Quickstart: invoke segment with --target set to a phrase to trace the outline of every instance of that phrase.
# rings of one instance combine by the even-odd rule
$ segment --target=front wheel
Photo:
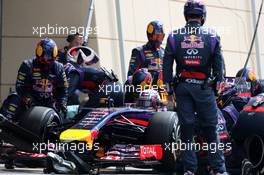
[[[28,110],[23,117],[23,118],[19,124],[20,124],[20,126],[35,134],[41,138],[43,142],[46,138],[47,140],[47,128],[51,125],[59,126],[61,123],[61,119],[59,115],[51,108],[39,106],[35,106]]]
[[[173,172],[178,170],[182,168],[181,167],[180,164],[178,160],[179,156],[179,151],[175,150],[174,151],[175,145],[180,138],[179,130],[180,128],[177,113],[173,112],[156,112],[150,120],[147,128],[146,131],[145,139],[147,144],[158,144],[162,145],[163,150],[163,154],[161,162],[162,163],[160,166],[156,166],[154,169],[158,171],[167,172]]]

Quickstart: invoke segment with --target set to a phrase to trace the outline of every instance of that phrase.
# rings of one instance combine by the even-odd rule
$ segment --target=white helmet
[[[99,57],[98,56],[94,51],[94,50],[88,47],[82,46],[76,46],[78,47],[74,47],[68,50],[67,55],[67,60],[68,60],[79,65],[86,66],[90,66],[95,64],[99,61]]]

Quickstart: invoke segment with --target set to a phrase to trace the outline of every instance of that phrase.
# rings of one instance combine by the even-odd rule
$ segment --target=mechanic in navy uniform
[[[18,120],[18,115],[25,111],[27,108],[33,105],[52,107],[61,112],[66,112],[67,92],[68,84],[64,69],[62,64],[56,61],[58,51],[56,43],[52,39],[46,38],[40,41],[37,45],[36,50],[36,57],[23,61],[18,71],[16,83],[16,93],[10,94],[3,104],[0,110],[0,113],[6,117],[14,121]]]
[[[162,69],[164,53],[164,48],[161,47],[165,34],[164,33],[163,24],[159,21],[153,21],[148,24],[146,34],[147,32],[148,41],[145,45],[135,48],[132,51],[131,59],[130,59],[127,81],[125,85],[131,85],[135,86],[136,85],[132,82],[135,82],[139,80],[133,80],[133,76],[139,69],[145,68],[151,73],[152,79],[152,85],[158,85],[160,89],[161,87],[162,89],[163,81],[163,76]],[[126,92],[125,102],[127,103],[131,103],[135,102],[135,95],[139,95],[134,92]]]
[[[109,76],[101,69],[90,66],[97,63],[99,59],[96,53],[91,49],[87,47],[81,45],[80,41],[79,44],[75,45],[68,50],[67,51],[67,57],[65,57],[64,67],[66,72],[67,78],[68,76],[69,86],[68,90],[69,96],[68,105],[76,105],[80,104],[78,94],[74,93],[78,90],[89,95],[89,101],[85,104],[90,107],[94,107],[99,105],[99,101],[94,97],[102,95],[98,93],[100,85],[116,81],[119,81],[115,77]],[[74,40],[80,40],[81,35],[76,33]],[[77,43],[79,42],[74,42]]]
[[[72,34],[68,35],[66,40],[69,44],[62,49],[61,48],[58,52],[58,61],[63,64],[67,78],[68,76],[68,80],[70,75],[74,77],[74,74],[70,74],[74,72],[75,72],[75,68],[71,62],[67,59],[67,54],[70,49],[74,47],[82,46],[84,42],[83,37],[84,36],[78,33],[74,33],[76,34]],[[70,80],[69,83],[71,84]],[[69,87],[71,87],[70,85]]]
[[[91,67],[87,67],[86,62],[87,58],[89,60],[89,63],[95,63],[99,60],[95,54],[91,61],[88,57],[91,55],[86,56],[86,55],[81,53],[90,53],[89,49],[85,47],[81,47],[84,43],[82,34],[77,33],[68,35],[67,40],[69,43],[69,45],[64,47],[65,48],[59,51],[59,62],[63,63],[66,74],[69,84],[68,92],[69,96],[68,101],[68,105],[79,105],[80,103],[78,94],[76,94],[76,90],[82,91],[83,93],[92,94],[96,93],[98,91],[98,87],[106,78],[104,72],[98,69]]]
[[[145,45],[133,49],[130,61],[128,73],[128,77],[132,76],[137,70],[143,68],[147,68],[148,70],[152,75],[153,80],[153,84],[157,84],[158,79],[161,71],[162,71],[163,60],[164,54],[164,48],[161,47],[165,34],[164,35],[163,25],[161,22],[157,21],[153,21],[148,24],[147,29],[147,33],[148,41]]]
[[[104,100],[100,101],[100,99],[109,97],[114,94],[114,102],[115,106],[119,106],[123,104],[123,97],[122,88],[117,88],[121,85],[118,83],[118,79],[114,72],[109,72],[104,68],[98,68],[90,66],[99,62],[99,58],[95,52],[91,49],[87,47],[79,46],[81,47],[75,47],[69,50],[68,53],[69,58],[77,70],[78,74],[73,82],[69,91],[78,90],[84,93],[88,94],[89,100],[82,104],[88,107],[100,107]],[[111,93],[106,92],[106,87],[112,89]]]
[[[175,84],[173,88],[175,92],[177,105],[177,112],[179,117],[179,121],[181,125],[181,142],[189,145],[192,143],[195,130],[195,126],[196,114],[197,114],[200,125],[208,144],[218,144],[219,142],[216,131],[217,121],[217,108],[216,101],[213,89],[211,85],[214,78],[214,83],[223,81],[224,64],[219,37],[211,30],[203,27],[206,17],[206,10],[205,6],[201,0],[188,0],[184,7],[184,15],[187,23],[185,27],[179,29],[173,32],[169,35],[165,52],[163,68],[164,80],[167,85],[167,91],[172,95],[172,82]],[[222,150],[217,149],[215,153],[211,150],[208,151],[208,161],[212,174],[218,174],[216,175],[226,174],[225,161]],[[192,175],[196,173],[197,169],[197,158],[194,149],[188,149],[181,152],[182,163],[183,161],[185,175]],[[173,80],[173,64],[176,60],[176,74],[177,80]]]
[[[61,48],[58,52],[58,61],[63,64],[64,69],[69,83],[68,94],[68,101],[67,105],[77,105],[81,102],[79,102],[79,97],[75,92],[76,88],[75,87],[76,85],[79,81],[79,74],[75,66],[68,60],[67,55],[68,51],[72,48],[75,47],[82,46],[84,42],[83,37],[84,36],[78,33],[74,33],[76,34],[72,34],[68,35],[66,40],[69,44],[62,49]]]
[[[246,82],[250,84],[250,92],[249,97],[255,96],[263,92],[264,91],[264,87],[263,83],[259,80],[257,80],[256,76],[252,69],[248,67],[247,68],[243,68],[238,71],[236,75],[236,77],[244,77],[246,81]]]
[[[81,92],[89,94],[90,99],[98,94],[99,87],[103,82],[112,81],[117,81],[110,79],[106,76],[105,72],[99,69],[89,66],[98,62],[99,60],[98,56],[92,52],[89,48],[85,47],[81,47],[84,46],[83,35],[77,33],[73,34],[67,36],[67,42],[69,42],[69,45],[64,47],[65,48],[59,51],[59,62],[63,63],[66,74],[69,84],[68,92],[69,96],[68,101],[68,105],[76,105],[80,104],[79,97],[77,93],[76,95],[76,90],[83,91]],[[93,106],[97,106],[98,100],[89,100],[89,107]]]

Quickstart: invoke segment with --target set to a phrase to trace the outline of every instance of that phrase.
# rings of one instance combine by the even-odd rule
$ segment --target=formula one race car
[[[0,162],[5,163],[5,168],[11,169],[15,166],[32,167],[41,167],[46,166],[46,154],[35,154],[39,152],[35,144],[41,145],[41,143],[48,141],[52,142],[58,140],[61,132],[75,124],[80,118],[74,115],[78,113],[78,105],[74,106],[68,106],[68,114],[61,114],[55,111],[56,107],[54,109],[40,106],[35,106],[34,100],[31,105],[27,106],[27,110],[18,115],[16,121],[11,121],[0,113]],[[113,72],[109,72],[105,69],[84,68],[88,71],[92,72],[94,76],[93,79],[97,84],[91,87],[89,90],[93,90],[97,93],[89,93],[89,100],[82,105],[87,105],[91,107],[98,107],[111,105],[112,106],[119,106],[123,105],[123,95],[122,88],[120,91],[112,92],[113,87],[120,87],[118,80]],[[98,86],[108,86],[107,92],[108,94],[97,92],[98,87]],[[8,96],[7,101],[18,96],[14,93],[12,93]],[[113,100],[116,102],[114,103],[105,104],[109,101],[108,98]],[[8,107],[3,105],[4,109]],[[90,77],[90,74],[86,75]],[[49,144],[44,146],[50,146]]]
[[[168,151],[163,151],[161,144],[165,143],[170,144],[177,140],[179,128],[177,116],[175,112],[159,112],[152,110],[125,108],[87,108],[82,110],[79,114],[85,114],[79,122],[67,130],[63,131],[66,126],[60,124],[59,117],[57,113],[49,108],[36,106],[27,112],[22,123],[18,124],[10,122],[3,116],[1,116],[1,126],[2,130],[0,135],[3,140],[16,146],[17,150],[25,151],[28,153],[45,153],[52,150],[53,153],[48,153],[49,157],[53,157],[52,163],[47,165],[53,168],[46,168],[46,172],[54,171],[58,173],[83,172],[89,172],[96,167],[106,167],[112,165],[129,165],[137,167],[152,167],[155,165],[157,169],[174,169],[175,163],[177,157],[168,147]],[[71,167],[77,167],[76,169],[70,168],[66,171],[62,161],[56,162],[58,156],[54,156],[57,151],[62,151],[65,155],[63,158],[74,161],[68,165],[75,165]],[[58,143],[57,140],[59,135],[62,142]],[[19,156],[17,151],[14,155],[21,158],[21,153]],[[62,166],[55,166],[62,162]],[[46,161],[46,158],[41,159]]]
[[[44,159],[47,160],[45,171],[47,173],[89,173],[99,169],[111,166],[122,167],[130,166],[140,168],[152,168],[159,172],[181,172],[182,168],[180,160],[180,151],[178,148],[179,139],[180,135],[179,131],[180,127],[176,112],[168,112],[158,105],[158,99],[153,97],[140,100],[137,108],[125,107],[118,108],[109,106],[102,108],[89,108],[83,107],[79,109],[74,117],[76,120],[74,125],[71,121],[69,125],[61,124],[60,118],[58,114],[50,108],[40,107],[35,107],[28,111],[24,118],[23,122],[18,125],[8,121],[2,117],[1,124],[2,132],[0,135],[2,139],[16,146],[20,150],[40,153],[40,148],[43,153],[49,155]],[[228,133],[226,132],[224,120],[219,110],[218,123],[218,134],[222,142],[226,143],[228,140]],[[203,141],[202,132],[194,140],[202,145]],[[201,159],[205,158],[206,152],[202,151],[197,153]],[[113,101],[110,96],[107,100],[110,105]],[[39,146],[34,150],[33,146]],[[139,108],[138,106],[144,106],[144,108]],[[227,150],[226,155],[229,154]],[[202,172],[201,175],[206,174]],[[201,167],[207,167],[202,165]]]
[[[58,143],[56,151],[48,152],[48,166],[45,170],[46,173],[54,172],[57,173],[90,173],[100,169],[112,166],[120,167],[124,170],[126,166],[130,166],[138,168],[151,168],[159,172],[182,172],[182,168],[180,160],[180,151],[179,147],[180,141],[180,135],[179,131],[180,127],[178,120],[177,113],[165,111],[161,108],[128,108],[102,108],[84,109],[81,111],[83,118],[76,124],[69,129],[62,132],[60,136],[60,143]],[[219,114],[218,133],[222,142],[227,142],[228,135],[224,127],[223,118]],[[202,133],[196,137],[196,142],[203,144]],[[201,150],[197,153],[202,160],[205,156],[205,152]],[[155,97],[150,101],[141,100],[140,104],[144,103],[150,105]],[[204,175],[204,172],[200,173]]]
[[[60,142],[55,143],[51,152],[48,148],[48,162],[45,171],[47,173],[53,172],[58,173],[89,173],[98,168],[103,168],[111,166],[123,167],[127,166],[131,166],[139,168],[153,168],[159,171],[175,171],[180,164],[176,163],[178,160],[178,152],[173,150],[177,140],[179,140],[179,127],[177,114],[174,112],[167,112],[161,107],[158,93],[153,90],[146,90],[141,93],[137,103],[137,108],[126,107],[90,108],[82,107],[76,116],[81,119],[74,125],[60,134]]]
[[[168,112],[157,106],[155,108],[137,108],[125,107],[117,108],[113,107],[103,108],[84,108],[73,111],[72,117],[81,119],[74,124],[60,124],[59,116],[56,112],[49,108],[43,107],[34,107],[26,113],[23,122],[18,125],[11,122],[2,117],[0,122],[2,130],[0,134],[2,139],[16,146],[17,150],[26,152],[18,155],[16,151],[17,159],[24,157],[26,153],[43,153],[47,156],[32,159],[33,154],[27,154],[28,159],[23,161],[27,163],[33,160],[45,161],[40,167],[46,166],[45,172],[66,173],[89,173],[94,170],[111,166],[121,167],[130,166],[141,168],[152,168],[159,172],[169,172],[173,171],[182,172],[182,167],[180,161],[180,152],[177,147],[179,139],[179,126],[177,114],[174,112]],[[218,133],[223,142],[226,142],[228,137],[223,128],[224,124],[220,114],[219,117],[219,126]],[[156,104],[152,97],[152,101],[146,101],[142,100],[140,104]],[[201,151],[198,154],[200,158],[204,158],[205,153]],[[197,142],[202,142],[202,136],[199,135]]]
[[[175,171],[177,163],[176,163],[178,156],[176,151],[172,151],[173,147],[172,145],[179,139],[179,127],[177,115],[175,112],[169,112],[131,108],[99,108],[97,109],[89,109],[81,121],[69,129],[61,133],[60,138],[61,141],[60,146],[61,150],[57,150],[57,154],[53,153],[48,153],[49,158],[49,163],[46,172],[67,173],[88,173],[98,168],[102,168],[112,166],[117,166],[121,167],[130,166],[144,168],[153,168],[160,171]],[[166,144],[167,148],[163,149]]]
[[[0,162],[5,164],[6,169],[13,169],[14,166],[21,167],[28,167],[32,168],[37,167],[46,167],[46,150],[52,147],[53,143],[59,140],[59,136],[61,132],[69,128],[79,121],[82,113],[78,113],[79,105],[74,105],[72,106],[68,106],[68,113],[65,115],[57,112],[51,108],[39,106],[34,106],[29,109],[24,113],[19,116],[19,120],[15,122],[10,120],[1,114],[0,115],[0,138],[1,142],[0,147]],[[100,99],[104,99],[104,102],[100,102],[99,106],[108,106],[108,101],[110,101],[101,94],[97,94],[97,97],[103,97]],[[119,98],[120,94],[119,92],[114,94],[110,93],[109,95],[109,99],[113,100],[113,98]],[[112,105],[120,105],[116,103]],[[93,97],[92,100],[96,100]]]

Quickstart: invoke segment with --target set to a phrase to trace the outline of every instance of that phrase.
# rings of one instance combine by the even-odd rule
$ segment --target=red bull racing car
[[[173,147],[171,145],[177,141],[179,136],[179,128],[177,114],[173,112],[128,108],[99,108],[97,109],[88,109],[84,117],[76,124],[69,129],[63,131],[60,135],[60,141],[63,146],[61,146],[57,153],[51,152],[48,153],[49,165],[46,169],[46,172],[67,173],[88,173],[99,168],[103,168],[111,166],[117,166],[121,167],[130,166],[144,168],[153,168],[160,171],[175,171],[177,164],[176,162],[178,157],[176,150],[172,151]],[[168,147],[165,149],[165,144]]]
[[[146,109],[126,107],[109,107],[102,108],[80,108],[69,123],[60,121],[62,118],[56,112],[49,108],[41,107],[34,107],[26,113],[23,122],[18,125],[8,121],[2,117],[0,122],[2,130],[0,134],[1,138],[7,142],[11,143],[23,151],[30,152],[43,153],[47,155],[41,160],[45,160],[45,173],[90,173],[102,168],[113,166],[120,167],[132,166],[138,168],[151,168],[159,172],[182,172],[182,167],[180,161],[179,141],[180,136],[178,118],[176,112],[169,112],[158,106],[156,108]],[[228,142],[228,134],[225,127],[225,121],[219,110],[218,133],[221,141],[225,143]],[[206,152],[201,150],[197,152],[201,160],[205,159]],[[202,134],[199,133],[195,140],[198,143],[203,144]],[[230,155],[230,150],[226,150],[226,156]],[[199,167],[206,168],[206,163]],[[152,100],[145,103],[156,103]],[[199,173],[205,175],[206,170]]]
[[[130,166],[138,168],[151,168],[159,172],[182,172],[182,167],[180,161],[180,154],[179,150],[180,138],[178,118],[176,112],[171,112],[159,110],[153,110],[130,108],[99,108],[95,109],[87,109],[83,118],[76,124],[70,128],[64,131],[60,135],[60,144],[64,145],[58,147],[60,148],[48,153],[48,166],[44,172],[67,173],[90,173],[96,170],[112,166],[125,168],[126,166]],[[228,134],[225,129],[223,121],[220,115],[219,122],[218,132],[223,142],[227,142],[228,138]],[[205,152],[201,150],[197,152],[201,159],[205,158]],[[202,143],[202,134],[197,137],[197,142]],[[227,150],[226,155],[229,154]],[[205,174],[203,172],[199,174]]]

